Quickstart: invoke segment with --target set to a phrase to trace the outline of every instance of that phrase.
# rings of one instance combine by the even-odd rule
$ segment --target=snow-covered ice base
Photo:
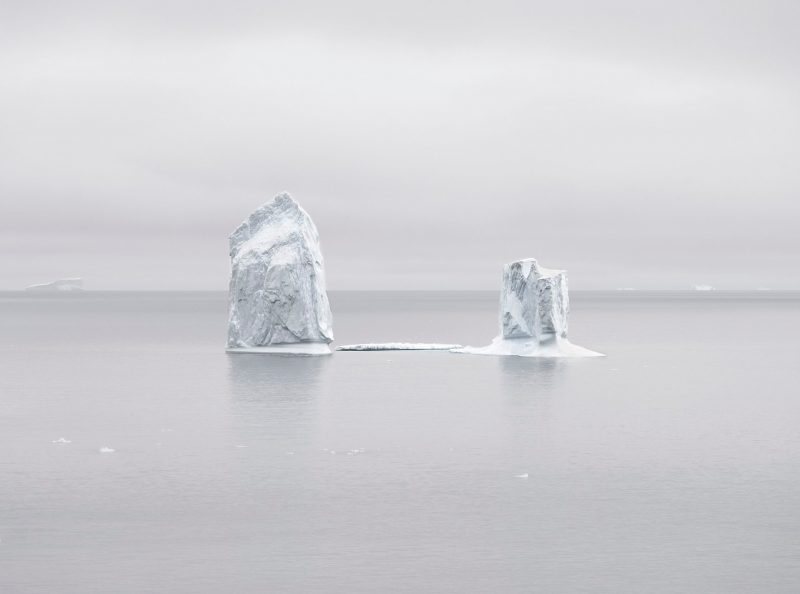
[[[438,350],[449,351],[455,349],[463,348],[462,345],[452,344],[426,343],[415,343],[392,342],[388,343],[373,343],[346,345],[340,346],[335,349],[338,351],[386,351],[409,350]]]
[[[242,347],[237,347],[227,348],[225,352],[232,353],[255,354],[277,354],[300,355],[329,355],[332,353],[330,348],[327,343],[315,342],[307,342],[303,343],[286,343],[264,346]]]
[[[466,354],[527,357],[558,358],[605,357],[605,355],[571,343],[568,339],[553,335],[549,335],[539,338],[516,338],[508,339],[497,336],[490,345],[483,347],[464,347],[454,349],[450,352]]]

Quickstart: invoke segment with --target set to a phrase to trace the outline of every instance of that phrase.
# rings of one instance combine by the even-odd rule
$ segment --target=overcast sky
[[[544,266],[568,269],[573,288],[683,288],[706,283],[722,288],[800,288],[800,3],[796,1],[446,1],[167,1],[3,0],[0,4],[0,289],[14,289],[64,276],[83,276],[91,289],[226,289],[228,276],[227,236],[252,209],[281,191],[289,191],[314,218],[321,235],[330,289],[497,289],[502,262],[535,256]]]

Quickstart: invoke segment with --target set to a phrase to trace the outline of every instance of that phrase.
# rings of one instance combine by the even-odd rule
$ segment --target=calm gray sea
[[[77,295],[0,294],[0,592],[6,594],[420,592],[797,593],[800,586],[800,293],[573,293],[572,341],[608,354],[602,359],[532,360],[421,352],[340,353],[324,358],[225,354],[226,298],[222,293],[88,293]],[[496,293],[333,293],[334,327],[338,343],[406,340],[487,344],[496,332]]]

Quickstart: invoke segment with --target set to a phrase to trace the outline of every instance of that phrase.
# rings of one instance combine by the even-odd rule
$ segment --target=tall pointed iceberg
[[[541,267],[535,259],[529,258],[509,263],[504,266],[500,302],[500,333],[488,347],[465,347],[454,352],[474,354],[507,355],[534,357],[582,357],[603,355],[570,343],[567,338],[569,307],[567,273],[563,270],[553,270]]]
[[[227,346],[230,352],[255,352],[311,354],[330,354],[329,344],[333,339],[331,311],[325,287],[324,266],[317,229],[307,212],[287,193],[281,193],[252,213],[230,236],[231,275],[229,289],[229,322]]]

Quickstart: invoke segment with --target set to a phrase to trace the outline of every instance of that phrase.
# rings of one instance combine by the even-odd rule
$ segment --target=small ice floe
[[[697,291],[713,291],[716,289],[712,286],[707,284],[698,284],[700,285],[695,285],[694,288]]]
[[[52,443],[57,444],[67,444],[71,443],[71,440],[66,439],[62,437],[60,438],[52,441]]]
[[[114,453],[115,451],[114,449],[106,446],[102,447],[99,450],[100,453]]]
[[[246,448],[249,446],[242,444],[238,444],[234,446],[237,448]]]
[[[452,344],[426,343],[413,343],[391,342],[389,343],[372,343],[345,345],[336,348],[337,351],[387,351],[410,350],[439,350],[448,351],[455,348],[462,348],[462,345]]]
[[[525,479],[529,478],[529,474],[528,473],[525,473],[521,474],[515,475],[514,474],[515,478]]]
[[[350,456],[361,454],[365,452],[366,450],[362,448],[357,448],[355,449],[351,449],[347,451],[347,455]]]

